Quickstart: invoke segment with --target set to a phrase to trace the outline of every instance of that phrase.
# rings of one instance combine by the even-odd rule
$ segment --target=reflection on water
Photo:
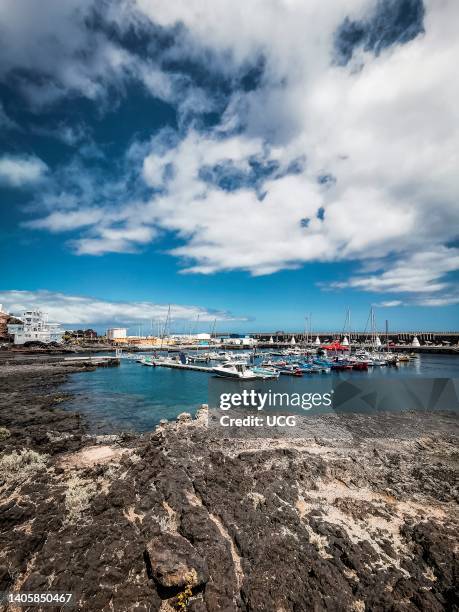
[[[84,414],[94,429],[104,431],[118,431],[122,430],[149,431],[162,419],[173,419],[180,413],[185,411],[194,414],[199,406],[208,401],[208,373],[159,368],[145,367],[133,361],[123,360],[120,368],[100,368],[95,371],[73,374],[65,387],[65,391],[75,395],[74,399],[65,405],[70,409]],[[310,380],[319,377],[338,377],[342,379],[398,378],[402,377],[457,378],[459,371],[459,358],[452,355],[424,355],[407,363],[400,363],[398,367],[375,367],[367,371],[335,372],[328,374],[305,375],[302,378],[281,377],[284,384],[286,378],[296,392],[306,391]],[[228,381],[229,391],[232,385],[237,385],[237,381]],[[273,389],[277,381],[271,381]]]

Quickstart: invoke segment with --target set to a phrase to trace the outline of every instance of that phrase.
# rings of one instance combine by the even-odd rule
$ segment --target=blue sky
[[[392,329],[450,329],[459,327],[457,273],[459,266],[457,152],[459,124],[454,58],[459,50],[453,24],[459,13],[457,3],[414,0],[368,0],[292,2],[256,1],[250,4],[217,0],[203,13],[200,0],[172,3],[127,0],[110,2],[45,0],[34,9],[26,0],[5,0],[0,8],[0,256],[2,263],[0,302],[11,312],[38,305],[67,326],[128,325],[133,332],[140,323],[163,319],[170,303],[176,331],[185,330],[193,320],[204,331],[217,319],[217,330],[302,330],[310,312],[315,330],[342,329],[346,308],[351,308],[354,327],[364,328],[370,305],[375,305],[380,326],[388,319]]]

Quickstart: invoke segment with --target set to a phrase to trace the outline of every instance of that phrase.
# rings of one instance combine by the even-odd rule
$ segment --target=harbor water
[[[73,399],[66,404],[66,408],[82,413],[93,431],[106,433],[124,431],[146,432],[153,429],[161,419],[173,419],[182,412],[194,414],[201,404],[207,403],[208,393],[209,373],[174,369],[163,367],[146,367],[132,360],[122,359],[120,367],[110,368],[99,368],[94,371],[72,374],[63,390],[73,395]],[[299,378],[289,378],[290,383],[297,393],[307,391],[309,381],[317,376],[337,377],[341,379],[384,378],[390,384],[390,379],[403,377],[446,378],[457,378],[459,374],[459,357],[452,355],[437,355],[421,355],[407,363],[401,363],[396,367],[387,366],[370,368],[366,371],[334,372],[327,374],[309,374]],[[236,381],[227,380],[229,391]],[[277,380],[272,380],[272,387],[274,391]]]

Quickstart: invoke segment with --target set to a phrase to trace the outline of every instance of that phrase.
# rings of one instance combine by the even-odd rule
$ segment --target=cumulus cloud
[[[134,0],[115,0],[110,3],[93,0],[43,0],[38,4],[31,3],[27,0],[4,0],[0,5],[0,80],[20,91],[34,110],[39,111],[66,97],[78,95],[94,101],[99,101],[107,106],[114,101],[113,95],[109,100],[108,92],[120,97],[125,94],[127,85],[133,82],[141,83],[154,97],[176,104],[179,110],[189,97],[197,99],[200,88],[183,75],[174,71],[163,70],[161,46],[153,47],[157,32],[143,14],[137,10]],[[150,38],[151,53],[147,48],[142,54],[126,41],[129,37],[134,40],[139,33]],[[61,134],[61,139],[73,142],[80,136],[66,128],[67,133]],[[210,110],[194,108],[195,113]]]
[[[0,158],[0,183],[14,187],[21,187],[33,184],[41,180],[44,176],[47,170],[47,165],[40,159],[34,156],[21,156],[5,155]]]
[[[223,100],[194,82],[194,72],[186,75],[165,69],[167,61],[189,60],[229,84],[220,121],[210,127],[183,124],[175,135],[168,130],[147,142],[135,144],[126,155],[125,170],[142,181],[147,191],[139,192],[139,182],[124,181],[124,197],[109,198],[109,186],[104,186],[105,196],[93,193],[81,224],[73,217],[81,234],[71,242],[78,253],[99,254],[110,251],[133,251],[165,232],[172,232],[181,244],[170,252],[184,262],[184,272],[209,274],[225,270],[245,270],[252,274],[267,274],[313,262],[379,260],[382,272],[359,276],[340,285],[372,292],[412,292],[439,295],[450,290],[446,276],[457,266],[457,253],[447,246],[457,237],[459,185],[457,179],[459,128],[459,84],[454,69],[459,50],[456,28],[459,6],[455,0],[410,0],[401,4],[390,0],[315,0],[308,2],[297,0],[214,1],[204,7],[200,1],[135,0],[112,4],[107,15],[121,33],[129,27],[181,33],[172,37],[158,61],[157,49],[142,59],[101,33],[92,39],[90,61],[83,62],[70,77],[51,62],[56,88],[78,89],[93,97],[112,79],[135,78],[182,109],[220,107]],[[94,6],[88,1],[81,3],[59,3],[58,17],[65,31],[68,19],[79,28],[64,56],[74,61],[88,34],[80,25]],[[46,200],[46,215],[34,225],[54,231],[69,231],[60,217],[62,194]],[[25,58],[16,51],[2,59],[4,66]],[[64,210],[74,213],[79,206],[68,198]],[[42,41],[48,25],[41,24],[38,38]],[[241,76],[253,69],[245,85]],[[46,45],[37,61],[48,54]]]
[[[151,324],[151,320],[160,321],[165,321],[170,306],[147,301],[115,302],[88,297],[70,295],[47,291],[12,291],[0,291],[0,301],[3,305],[4,309],[14,314],[19,314],[24,310],[34,308],[43,310],[49,314],[50,319],[69,325],[92,325],[113,324],[128,325],[145,322]],[[242,321],[247,319],[233,317],[230,313],[218,311],[211,311],[202,307],[172,304],[170,308],[170,321],[175,322],[195,321],[199,318],[200,323],[218,321]]]
[[[374,292],[413,293],[431,293],[451,288],[451,283],[446,281],[439,281],[447,274],[459,269],[459,248],[440,247],[436,250],[431,250],[415,253],[395,263],[390,269],[378,274],[356,276],[348,281],[331,283],[331,287],[339,288],[348,287],[357,288]]]

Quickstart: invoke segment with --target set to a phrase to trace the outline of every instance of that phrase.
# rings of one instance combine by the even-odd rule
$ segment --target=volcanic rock
[[[207,564],[188,540],[179,534],[164,532],[150,540],[146,545],[146,549],[150,564],[152,575],[156,583],[166,588],[191,586],[193,588],[206,583],[209,578]]]

